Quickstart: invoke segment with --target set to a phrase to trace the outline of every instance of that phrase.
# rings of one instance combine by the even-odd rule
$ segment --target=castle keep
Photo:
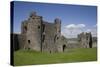
[[[34,50],[44,52],[50,52],[48,53],[55,52],[62,52],[66,49],[71,48],[92,48],[92,37],[91,33],[85,33],[87,34],[83,33],[79,34],[77,40],[78,38],[77,43],[70,43],[69,45],[67,38],[65,38],[65,37],[61,35],[61,20],[58,18],[57,18],[53,20],[55,21],[51,22],[44,21],[42,16],[39,16],[35,13],[37,12],[34,12],[30,14],[29,18],[23,21],[21,25],[21,34],[14,34],[14,33],[12,34],[13,38],[12,38],[13,40],[14,50],[21,49]]]
[[[23,46],[24,49],[32,49],[38,51],[44,51],[53,52],[57,52],[58,51],[57,46],[59,45],[59,41],[61,36],[61,20],[57,18],[53,21],[55,22],[49,23],[51,22],[47,22],[43,20],[42,16],[38,16],[34,11],[29,17],[28,20],[23,21],[22,24],[21,29],[22,41],[24,45]]]

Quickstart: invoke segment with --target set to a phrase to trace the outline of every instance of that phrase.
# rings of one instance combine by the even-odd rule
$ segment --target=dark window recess
[[[59,39],[59,37],[56,38]]]
[[[28,40],[29,45],[30,44],[30,40]]]
[[[32,19],[35,19],[35,17],[32,17]]]
[[[63,45],[63,53],[65,51],[66,47],[66,45]]]
[[[25,31],[27,31],[27,27],[26,26],[24,27]]]
[[[40,26],[38,26],[38,29],[40,29]]]
[[[42,41],[44,42],[45,38],[45,35],[43,35],[43,37]]]

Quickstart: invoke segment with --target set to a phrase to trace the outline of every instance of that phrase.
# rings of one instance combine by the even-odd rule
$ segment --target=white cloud
[[[97,28],[93,26],[90,28],[86,27],[86,25],[84,24],[71,24],[67,25],[62,28],[62,33],[61,31],[62,35],[63,35],[68,38],[73,38],[78,37],[76,36],[82,32],[91,32],[93,36],[97,36]],[[96,25],[95,24],[95,26],[96,26]]]
[[[84,24],[79,24],[75,26],[77,26],[77,28],[83,28],[87,26]]]
[[[86,32],[91,32],[91,29],[87,29]]]
[[[63,35],[68,38],[77,37],[77,34],[81,33],[83,29],[86,25],[84,24],[71,24],[64,26],[64,28],[62,30],[62,35]]]
[[[65,28],[70,29],[76,29],[83,28],[87,25],[83,24],[68,24],[70,25],[66,25]]]
[[[64,26],[69,29],[72,28],[76,28],[76,25],[74,24],[71,24]]]

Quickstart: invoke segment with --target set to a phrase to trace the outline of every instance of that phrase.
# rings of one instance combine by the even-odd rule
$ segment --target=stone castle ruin
[[[79,34],[77,40],[78,38],[78,42],[77,43],[79,44],[74,45],[68,44],[67,38],[65,38],[65,37],[61,35],[61,20],[57,18],[53,21],[55,22],[50,22],[44,21],[42,16],[39,16],[35,13],[37,12],[32,12],[34,13],[31,13],[28,19],[22,22],[21,27],[21,34],[15,34],[13,33],[12,35],[13,39],[12,37],[14,48],[14,50],[22,49],[33,50],[44,52],[63,52],[65,49],[70,48],[92,48],[92,37],[91,33],[85,33],[87,34],[83,33]]]
[[[86,33],[82,32],[82,33],[78,35],[78,39],[79,43],[82,48],[92,48],[92,37],[91,33]]]
[[[28,20],[23,21],[22,26],[21,33],[23,41],[23,45],[24,43],[23,48],[26,49],[32,49],[38,51],[44,51],[53,52],[57,52],[57,45],[59,45],[59,41],[61,36],[61,23],[60,19],[56,19],[55,18],[54,23],[50,23],[43,20],[42,16],[37,16],[37,15],[35,12],[31,14]]]

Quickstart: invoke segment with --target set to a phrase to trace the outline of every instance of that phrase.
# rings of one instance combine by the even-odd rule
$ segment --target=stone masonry
[[[85,48],[92,48],[92,37],[91,32],[87,33],[82,32],[82,33],[78,35],[78,42],[79,40],[80,47]]]
[[[61,34],[61,20],[57,18],[53,21],[55,22],[50,23],[43,20],[42,17],[43,16],[39,16],[35,13],[37,12],[35,12],[31,13],[31,14],[28,19],[29,20],[26,20],[22,22],[21,30],[22,40],[24,41],[22,41],[24,45],[23,46],[24,49],[32,49],[38,51],[54,52],[57,52],[58,51],[57,46],[58,44],[59,46],[59,42]]]

